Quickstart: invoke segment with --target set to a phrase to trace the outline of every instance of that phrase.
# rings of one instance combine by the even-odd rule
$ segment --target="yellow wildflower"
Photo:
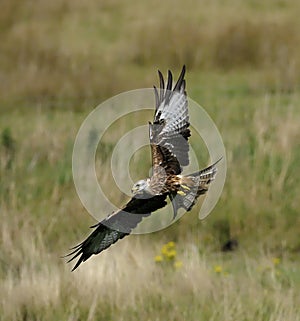
[[[166,253],[166,257],[170,260],[174,259],[175,258],[177,253],[176,254],[176,250],[170,250]]]
[[[275,256],[272,260],[273,264],[276,266],[280,264],[280,258],[276,257]]]
[[[166,244],[168,248],[174,248],[175,246],[175,242],[171,241]]]
[[[222,267],[220,265],[216,265],[214,268],[215,273],[221,273],[222,271]]]
[[[154,261],[158,263],[163,261],[163,257],[160,255],[158,255],[154,257]]]
[[[183,262],[181,261],[176,261],[175,263],[174,261],[174,266],[176,269],[180,269],[183,265]]]
[[[161,250],[161,254],[156,257],[155,256],[155,261],[157,262],[166,261],[164,260],[174,262],[177,254],[175,247],[176,246],[175,242],[171,241],[162,246]],[[179,263],[178,263],[179,265],[181,264]],[[174,266],[175,268],[175,265]]]
[[[161,252],[163,255],[167,255],[167,254],[169,251],[168,247],[166,246],[168,245],[163,245],[161,251]]]

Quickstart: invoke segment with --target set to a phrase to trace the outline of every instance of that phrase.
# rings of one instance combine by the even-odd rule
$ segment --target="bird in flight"
[[[191,210],[199,196],[206,193],[210,184],[216,176],[218,161],[206,168],[188,175],[182,175],[182,167],[189,165],[189,145],[188,140],[190,136],[188,105],[187,95],[185,90],[186,84],[184,77],[186,69],[184,65],[175,86],[174,86],[172,73],[168,70],[168,78],[165,83],[162,73],[158,70],[160,85],[160,89],[154,88],[156,106],[153,123],[149,122],[149,135],[152,158],[152,177],[137,181],[132,188],[132,198],[126,205],[92,227],[96,228],[84,241],[73,248],[71,253],[66,256],[71,256],[68,262],[78,258],[76,263],[72,270],[73,271],[94,254],[98,254],[119,240],[130,234],[135,227],[146,217],[150,216],[153,212],[167,205],[167,197],[171,201],[175,218],[180,207],[187,211]]]

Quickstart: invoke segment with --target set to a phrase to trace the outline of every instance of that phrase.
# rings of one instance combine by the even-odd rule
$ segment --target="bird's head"
[[[148,192],[149,187],[148,180],[150,179],[144,179],[136,182],[133,186],[131,190],[133,195],[143,194],[144,192]]]

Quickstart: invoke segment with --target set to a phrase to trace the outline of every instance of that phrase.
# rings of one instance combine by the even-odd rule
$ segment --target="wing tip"
[[[81,264],[84,260],[82,256],[78,259],[78,260],[75,265],[71,270],[71,272],[74,272]]]
[[[69,256],[74,255],[66,262],[69,263],[78,257],[79,257],[76,263],[72,269],[71,272],[75,271],[81,264],[82,263],[86,261],[91,255],[91,254],[84,253],[83,248],[81,247],[76,250],[65,256]]]
[[[173,77],[172,73],[169,69],[168,72],[168,77],[165,85],[165,81],[162,73],[158,68],[159,84],[159,90],[154,86],[155,97],[156,107],[156,112],[163,100],[167,104],[172,95],[172,92],[178,92],[182,93],[186,96],[186,82],[184,78],[185,77],[186,69],[186,65],[184,64],[182,68],[181,72],[176,83],[173,88]]]
[[[181,72],[176,83],[174,87],[174,91],[180,91],[182,87],[183,89],[185,94],[186,94],[185,90],[186,84],[184,77],[185,77],[186,69],[186,65],[184,64],[182,68]]]

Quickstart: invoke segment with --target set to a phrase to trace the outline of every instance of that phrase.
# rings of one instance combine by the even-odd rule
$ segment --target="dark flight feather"
[[[96,229],[81,243],[71,249],[73,251],[66,256],[73,256],[67,261],[70,262],[76,258],[79,257],[79,258],[72,270],[73,271],[83,262],[85,262],[91,255],[99,253],[106,249],[119,240],[130,234],[133,229],[142,221],[142,219],[148,216],[153,212],[167,205],[166,200],[167,195],[159,195],[150,197],[146,195],[143,195],[147,198],[140,197],[133,197],[122,210],[120,210],[106,218],[94,226]]]
[[[161,72],[158,70],[160,85],[160,101],[162,101],[164,93],[164,86],[165,86],[164,82],[164,78]]]

